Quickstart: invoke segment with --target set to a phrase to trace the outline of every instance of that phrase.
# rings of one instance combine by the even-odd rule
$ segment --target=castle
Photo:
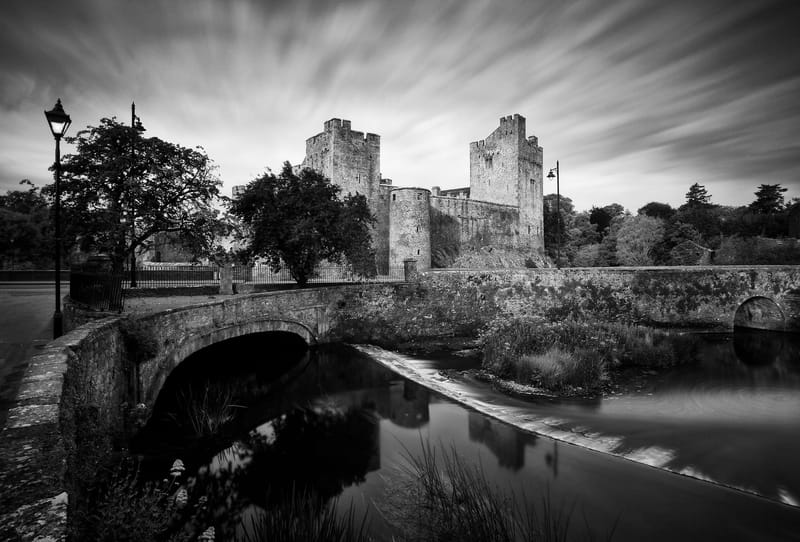
[[[402,266],[405,259],[416,259],[418,268],[446,267],[458,262],[459,256],[485,248],[498,249],[526,256],[543,253],[543,151],[535,136],[526,137],[526,119],[518,114],[500,118],[499,126],[486,139],[470,143],[470,187],[447,190],[392,186],[392,180],[382,178],[380,168],[380,135],[352,130],[350,121],[335,118],[325,122],[323,131],[307,140],[305,159],[296,169],[310,168],[320,172],[342,188],[342,194],[363,194],[377,220],[372,235],[379,272],[385,272],[389,266]]]

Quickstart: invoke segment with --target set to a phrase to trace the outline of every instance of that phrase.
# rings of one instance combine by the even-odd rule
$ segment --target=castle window
[[[417,253],[418,256],[420,254],[420,250],[418,248]]]
[[[417,199],[420,200],[421,198],[421,194],[417,194]]]
[[[531,227],[532,226],[528,225],[528,234],[531,234]]]
[[[416,227],[416,232],[419,233],[419,226]]]
[[[392,201],[396,201],[396,194],[392,194]]]

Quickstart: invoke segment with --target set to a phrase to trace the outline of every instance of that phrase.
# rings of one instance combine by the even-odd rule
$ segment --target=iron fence
[[[136,277],[137,287],[146,289],[159,288],[169,288],[199,286],[211,286],[219,284],[219,266],[195,265],[174,266],[162,265],[145,265],[136,267]],[[122,286],[127,289],[131,287],[131,276],[130,269],[126,267]]]
[[[355,272],[349,266],[319,266],[309,278],[308,283],[342,283],[365,282],[395,282],[404,280],[404,270],[402,266],[383,269],[384,273],[369,277],[362,276]],[[234,272],[234,281],[251,282],[255,284],[270,284],[291,283],[295,282],[288,269],[282,268],[275,273],[269,265],[255,265],[250,268],[246,280],[241,280]]]
[[[159,288],[174,288],[198,286],[211,286],[219,284],[222,269],[218,266],[204,265],[186,265],[182,266],[158,265],[144,265],[137,267],[136,274],[137,287],[142,289]],[[347,266],[320,266],[309,279],[310,283],[394,282],[405,280],[403,266],[384,268],[382,273],[372,277],[363,277],[354,272]],[[296,283],[288,269],[282,268],[276,272],[269,265],[260,264],[251,266],[232,266],[232,276],[234,283],[247,283],[261,285],[288,285]],[[130,269],[125,269],[121,286],[126,289],[131,288],[131,278]]]
[[[94,310],[103,311],[122,311],[124,302],[122,283],[123,279],[122,275],[117,275],[106,272],[93,272],[76,269],[72,269],[69,276],[70,288],[69,292],[70,298]]]

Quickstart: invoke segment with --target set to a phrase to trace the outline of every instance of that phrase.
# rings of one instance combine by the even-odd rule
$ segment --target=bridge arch
[[[318,340],[313,331],[306,325],[298,321],[275,319],[270,318],[243,322],[213,329],[207,332],[190,335],[174,347],[163,352],[159,357],[159,363],[149,365],[151,370],[140,371],[138,377],[139,401],[149,405],[154,404],[157,397],[168,377],[176,367],[193,354],[216,343],[249,335],[270,332],[279,332],[290,333],[298,336],[310,346],[317,344]]]
[[[765,296],[753,296],[741,303],[737,309],[734,316],[734,328],[743,328],[767,330],[782,331],[786,328],[786,321],[784,313],[781,307],[777,302],[770,298]]]

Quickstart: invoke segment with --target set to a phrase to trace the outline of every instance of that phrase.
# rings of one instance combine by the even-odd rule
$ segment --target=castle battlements
[[[314,136],[308,140],[313,142],[320,137],[325,137],[329,134],[335,133],[340,137],[344,137],[353,142],[364,142],[376,145],[380,144],[380,136],[373,133],[366,133],[359,131],[353,131],[351,128],[351,120],[333,118],[324,122],[324,128],[323,132]]]
[[[481,247],[497,247],[529,253],[541,251],[543,246],[542,173],[542,151],[536,136],[526,137],[526,122],[523,116],[515,114],[499,118],[498,126],[484,139],[470,143],[470,182],[468,187],[449,189],[394,186],[391,179],[382,177],[380,169],[380,135],[353,130],[350,120],[334,118],[325,121],[322,132],[306,140],[306,155],[302,165],[321,172],[341,188],[343,194],[360,194],[365,196],[376,219],[372,232],[377,267],[387,273],[390,265],[401,265],[406,258],[417,258],[419,267],[450,265],[459,253]]]

